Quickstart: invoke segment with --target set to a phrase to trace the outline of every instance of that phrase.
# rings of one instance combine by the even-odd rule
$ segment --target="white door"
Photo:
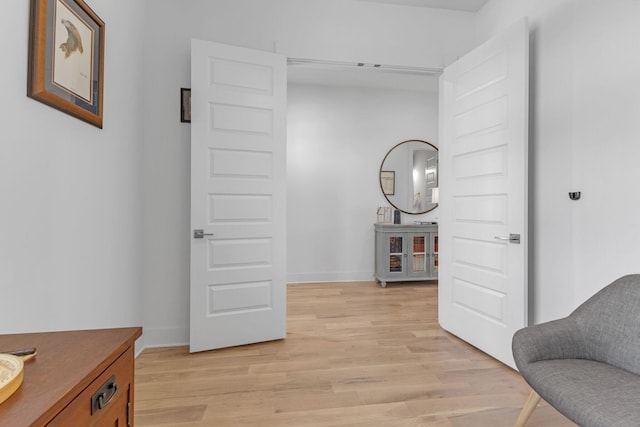
[[[442,327],[508,365],[515,367],[511,351],[511,340],[515,331],[527,325],[528,315],[527,305],[528,187],[528,49],[529,37],[527,20],[523,19],[502,34],[490,40],[445,69],[441,79],[440,202],[439,255],[439,321]]]
[[[286,112],[286,56],[193,39],[191,57],[191,229],[190,352],[199,351],[284,338],[286,334]]]

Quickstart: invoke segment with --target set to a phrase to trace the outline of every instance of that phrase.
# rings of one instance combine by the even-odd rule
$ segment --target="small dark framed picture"
[[[184,123],[191,123],[191,88],[181,88],[181,112],[180,121]]]
[[[100,128],[103,126],[104,39],[105,24],[83,0],[31,0],[27,92],[28,96],[61,111]]]

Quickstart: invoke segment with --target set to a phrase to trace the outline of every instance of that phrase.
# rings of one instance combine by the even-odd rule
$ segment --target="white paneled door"
[[[284,338],[286,334],[286,119],[286,56],[199,40],[192,40],[191,65],[191,264],[190,305],[190,351],[194,352]]]
[[[527,204],[528,170],[528,49],[529,37],[527,20],[523,19],[511,28],[487,42],[446,68],[441,79],[440,201],[439,258],[439,320],[442,327],[506,364],[515,367],[510,346],[515,330],[527,325],[528,314],[527,307],[528,208]]]

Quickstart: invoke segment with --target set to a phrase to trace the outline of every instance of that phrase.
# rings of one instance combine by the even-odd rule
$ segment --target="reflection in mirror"
[[[423,140],[408,140],[398,144],[389,151],[383,160],[380,170],[380,185],[383,193],[392,206],[408,214],[420,214],[428,212],[437,207],[437,200],[433,196],[437,193],[438,181],[438,148]]]

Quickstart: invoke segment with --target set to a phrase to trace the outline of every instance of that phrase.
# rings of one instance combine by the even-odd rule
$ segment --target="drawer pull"
[[[115,374],[93,395],[91,405],[91,413],[92,415],[96,412],[104,408],[109,405],[117,394],[118,388],[115,383],[116,379]]]

